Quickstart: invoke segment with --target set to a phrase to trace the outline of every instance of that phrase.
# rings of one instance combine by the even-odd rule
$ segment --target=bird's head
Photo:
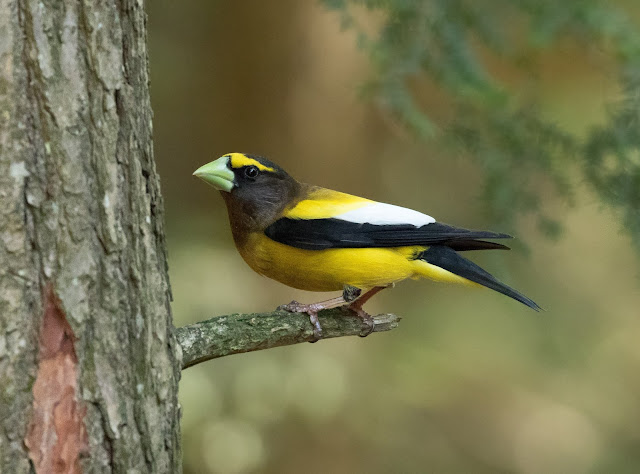
[[[277,165],[263,157],[240,153],[230,153],[198,168],[193,174],[215,188],[221,191],[230,210],[238,211],[253,219],[268,220],[293,200],[300,190],[300,184]]]
[[[277,186],[279,182],[291,177],[278,166],[265,158],[259,156],[240,153],[230,153],[200,167],[193,174],[220,191],[231,192],[237,189],[246,188],[254,189],[272,185]]]

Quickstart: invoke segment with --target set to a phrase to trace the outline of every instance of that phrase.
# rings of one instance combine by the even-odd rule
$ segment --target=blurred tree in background
[[[566,2],[543,0],[390,0],[324,0],[325,5],[340,12],[344,26],[357,29],[359,43],[368,51],[375,68],[375,75],[364,91],[378,97],[384,107],[405,126],[424,139],[433,139],[440,127],[444,130],[439,138],[459,147],[479,162],[484,174],[483,197],[493,218],[507,228],[513,228],[515,218],[523,212],[540,211],[540,180],[550,181],[557,194],[570,201],[572,196],[571,172],[577,169],[604,203],[621,211],[627,231],[640,251],[640,37],[637,24],[629,18],[631,12],[621,4],[596,0],[573,0]],[[622,98],[612,106],[605,123],[592,127],[585,133],[572,132],[541,112],[535,99],[517,84],[504,79],[495,63],[521,71],[531,83],[537,80],[541,54],[556,47],[562,41],[575,42],[585,55],[599,53],[613,58],[617,65]],[[444,93],[452,114],[443,120],[420,104],[420,87],[415,84],[422,79],[429,79]],[[381,16],[381,26],[373,35],[365,32],[352,12],[352,6],[361,6]],[[538,222],[544,230],[557,234],[560,222],[541,214]]]
[[[420,210],[452,224],[512,232],[531,249],[528,258],[517,252],[473,256],[548,310],[536,316],[495,295],[425,282],[406,282],[369,303],[369,311],[393,311],[405,317],[399,329],[388,335],[330,341],[225,358],[185,370],[181,384],[185,472],[312,472],[635,473],[640,469],[640,362],[637,267],[628,235],[619,236],[620,219],[638,243],[638,8],[637,1],[390,1],[260,2],[155,0],[149,4],[154,139],[167,210],[167,228],[176,326],[230,312],[262,311],[292,299],[311,302],[320,296],[298,292],[254,275],[233,248],[224,208],[218,196],[190,176],[198,166],[233,150],[268,155],[300,180]],[[555,242],[539,236],[539,227],[554,234],[563,226],[565,237]]]

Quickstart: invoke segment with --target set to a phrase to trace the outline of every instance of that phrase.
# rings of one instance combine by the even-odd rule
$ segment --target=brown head
[[[298,201],[303,186],[289,175],[279,166],[263,157],[240,153],[230,153],[197,169],[193,174],[220,191],[226,203],[233,233],[237,242],[246,233],[262,230],[277,219],[284,209],[293,205]]]

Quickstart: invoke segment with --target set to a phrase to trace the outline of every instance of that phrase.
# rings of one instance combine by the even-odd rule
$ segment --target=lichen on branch
[[[254,351],[281,346],[314,341],[313,327],[305,314],[278,310],[268,313],[234,314],[215,317],[204,321],[176,329],[176,337],[182,352],[182,368],[184,369],[205,361],[233,354]],[[318,312],[319,319],[323,329],[323,338],[359,335],[368,331],[370,326],[346,308],[336,308]],[[373,317],[375,325],[374,332],[388,331],[397,327],[401,318],[393,314],[380,314]]]

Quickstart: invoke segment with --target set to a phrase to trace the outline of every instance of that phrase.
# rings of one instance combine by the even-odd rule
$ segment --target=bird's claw
[[[375,322],[372,316],[365,311],[359,307],[350,307],[348,308],[356,313],[358,317],[359,317],[366,323],[368,327],[358,335],[361,337],[365,337],[371,334],[375,329]]]
[[[323,338],[322,329],[318,317],[317,312],[313,311],[307,311],[311,323],[314,327],[313,331],[314,339],[310,342],[314,343]]]
[[[309,315],[310,322],[313,326],[313,330],[314,340],[310,341],[310,342],[314,343],[323,338],[322,329],[317,315],[318,309],[312,304],[303,304],[293,300],[290,303],[278,306],[277,310],[282,310],[295,313],[305,313]]]
[[[367,323],[368,327],[368,329],[364,331],[359,334],[359,337],[366,337],[372,333],[375,329],[375,322],[371,316],[369,316],[369,319],[364,319],[365,323]]]

